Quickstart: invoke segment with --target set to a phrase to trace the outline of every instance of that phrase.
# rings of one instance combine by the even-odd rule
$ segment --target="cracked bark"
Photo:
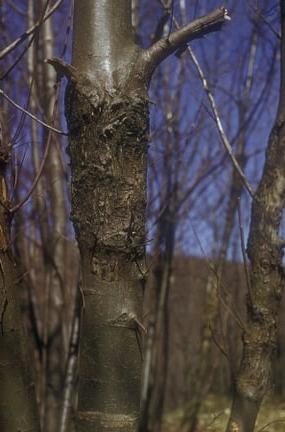
[[[78,413],[76,417],[76,430],[81,431],[135,432],[139,421],[141,368],[142,363],[140,330],[138,324],[141,320],[144,277],[145,246],[146,162],[148,135],[148,109],[147,88],[153,71],[160,62],[187,41],[221,27],[227,16],[225,9],[218,9],[207,16],[195,21],[166,39],[162,39],[145,51],[135,44],[131,26],[131,0],[117,0],[115,10],[111,0],[100,1],[75,1],[74,22],[73,67],[56,60],[51,60],[59,75],[66,75],[69,81],[66,93],[66,115],[70,136],[69,150],[72,174],[72,217],[81,255],[82,285],[85,306],[83,313],[79,382]]]
[[[281,44],[281,79],[280,98],[276,121],[269,138],[264,171],[253,202],[250,231],[248,242],[248,254],[251,266],[251,288],[248,300],[248,323],[243,339],[243,355],[237,379],[231,414],[227,428],[227,432],[253,432],[260,405],[271,383],[271,374],[272,360],[275,354],[277,343],[277,320],[284,284],[284,270],[282,264],[282,258],[283,254],[280,241],[278,237],[283,209],[285,205],[285,177],[284,173],[285,159],[285,23],[285,1],[281,0],[280,4],[281,12],[281,27],[282,31]]]

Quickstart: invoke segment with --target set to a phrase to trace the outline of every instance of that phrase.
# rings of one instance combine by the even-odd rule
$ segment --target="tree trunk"
[[[285,159],[285,14],[285,1],[281,0],[280,4],[281,8],[281,26],[282,30],[281,45],[281,83],[279,107],[275,124],[270,135],[263,174],[253,202],[251,222],[248,244],[248,254],[251,265],[251,278],[250,291],[248,295],[248,324],[243,338],[244,350],[236,385],[231,415],[227,428],[227,432],[253,432],[259,408],[264,396],[270,385],[272,360],[276,350],[277,342],[277,323],[278,315],[284,283],[284,272],[282,264],[282,248],[285,244],[278,238],[283,208],[285,204],[285,177],[284,173]]]
[[[66,95],[66,114],[70,137],[70,152],[72,175],[72,217],[81,255],[82,285],[84,300],[80,362],[78,412],[76,423],[77,431],[135,432],[139,419],[142,355],[141,330],[145,251],[146,159],[148,135],[148,114],[147,87],[153,71],[161,61],[190,39],[218,28],[224,23],[227,12],[223,9],[218,9],[208,16],[197,20],[166,38],[162,39],[146,50],[140,49],[135,43],[131,25],[131,0],[116,0],[116,8],[111,0],[99,1],[75,1],[74,22],[73,67],[56,60],[51,61],[60,74],[67,75],[69,82]]]
[[[81,254],[83,288],[85,303],[82,330],[80,365],[79,400],[77,426],[78,431],[134,431],[139,415],[141,366],[142,360],[139,331],[136,321],[142,321],[142,276],[144,272],[144,221],[146,190],[146,156],[148,124],[147,102],[143,87],[131,93],[127,88],[133,81],[132,71],[139,51],[132,39],[130,6],[127,0],[118,0],[115,9],[112,1],[75,3],[73,64],[81,74],[88,76],[84,82],[69,85],[66,104],[66,115],[71,136],[70,145],[71,167],[73,173],[72,188],[72,215]]]
[[[8,195],[5,179],[5,169],[9,159],[8,148],[8,144],[5,148],[5,135],[1,124],[0,175],[0,198],[1,202],[0,209],[0,277],[0,384],[0,428],[1,432],[8,432],[24,430],[28,430],[32,432],[39,432],[39,426],[34,384],[32,378],[28,365],[27,353],[28,347],[20,310],[19,301],[20,293],[15,264],[12,257],[10,233],[11,220],[11,216],[8,209],[9,205]]]
[[[47,243],[43,245],[46,256],[46,262],[47,284],[46,288],[47,336],[46,368],[45,370],[46,378],[44,423],[43,432],[49,432],[58,431],[62,409],[62,403],[64,387],[64,370],[65,363],[64,328],[65,320],[64,313],[68,311],[69,305],[67,301],[67,291],[66,280],[64,272],[65,252],[66,214],[63,179],[64,176],[59,138],[57,136],[49,137],[49,132],[43,134],[44,140],[52,139],[52,144],[47,157],[47,163],[48,169],[46,173],[52,212],[53,227]],[[54,115],[54,108],[57,95],[54,89],[56,78],[55,71],[51,68],[44,68],[44,80],[42,90],[46,116],[50,123]],[[47,20],[42,26],[43,40],[43,52],[44,58],[50,58],[53,54],[54,38],[51,20]]]

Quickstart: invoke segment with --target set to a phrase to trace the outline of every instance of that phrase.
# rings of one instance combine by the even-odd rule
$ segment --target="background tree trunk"
[[[285,177],[284,173],[285,161],[285,13],[285,1],[281,0],[280,4],[281,16],[281,82],[279,106],[275,124],[271,132],[269,139],[263,175],[253,201],[250,231],[248,242],[248,254],[251,265],[251,280],[247,306],[248,322],[243,338],[244,350],[236,385],[231,415],[227,428],[227,432],[253,432],[260,405],[271,383],[271,374],[272,360],[275,354],[277,346],[277,320],[284,284],[284,270],[282,264],[282,249],[284,245],[279,236],[279,232],[282,214],[285,203]]]
[[[70,293],[66,286],[68,280],[64,271],[64,267],[66,255],[66,239],[65,241],[67,215],[64,194],[64,174],[62,152],[60,147],[61,143],[58,136],[49,137],[49,133],[43,132],[44,142],[51,138],[52,144],[47,159],[47,175],[48,192],[52,208],[52,228],[47,242],[44,246],[46,257],[47,284],[46,288],[47,304],[47,313],[46,322],[47,328],[46,379],[44,425],[44,432],[53,432],[58,430],[61,415],[64,384],[65,353],[68,349],[65,345],[63,314],[69,312],[69,304],[66,297]],[[42,98],[48,123],[52,123],[57,95],[54,88],[56,80],[55,72],[52,68],[46,67],[43,74]],[[47,20],[42,26],[43,40],[43,52],[44,58],[53,57],[54,37],[51,19]]]
[[[28,430],[32,432],[40,432],[34,385],[28,359],[28,344],[20,309],[20,295],[19,282],[15,263],[12,255],[10,234],[11,222],[11,216],[8,209],[10,204],[6,185],[5,172],[9,157],[8,147],[3,126],[4,122],[1,117],[0,126],[0,147],[0,199],[1,203],[0,208],[0,326],[0,426],[1,432],[9,432],[23,430]]]

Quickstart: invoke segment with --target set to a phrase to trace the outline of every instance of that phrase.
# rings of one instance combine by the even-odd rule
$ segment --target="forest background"
[[[152,390],[148,395],[152,399],[147,412],[150,430],[160,431],[164,412],[177,413],[173,426],[191,431],[199,430],[199,414],[209,393],[216,395],[218,403],[232,392],[242,353],[242,334],[246,325],[246,308],[249,286],[245,246],[250,226],[251,196],[233,165],[226,146],[230,146],[251,187],[255,190],[261,178],[267,142],[277,111],[280,88],[280,10],[278,1],[241,1],[224,1],[232,19],[220,30],[203,36],[165,60],[155,71],[150,88],[151,127],[148,154],[148,193],[146,246],[148,257],[146,265],[148,282],[146,290],[143,328],[156,328],[153,355]],[[1,2],[0,42],[1,104],[1,167],[4,163],[7,191],[2,190],[2,206],[13,210],[11,245],[17,260],[19,286],[22,294],[24,314],[31,338],[30,342],[36,379],[36,391],[42,428],[54,432],[54,419],[61,418],[64,425],[66,413],[75,402],[71,393],[78,339],[76,296],[79,271],[79,259],[70,214],[70,180],[69,157],[66,153],[67,127],[64,116],[64,99],[65,81],[59,82],[56,72],[45,60],[57,57],[71,63],[72,25],[72,1],[45,2],[7,0]],[[222,5],[216,1],[134,1],[132,5],[132,22],[138,43],[146,47],[175,30],[176,24],[182,25]],[[285,388],[285,312],[283,303],[279,319],[278,345],[269,396],[284,396]],[[24,110],[57,129],[56,133],[29,117]],[[22,34],[18,44],[12,50],[9,44]],[[53,10],[51,18],[41,22],[49,9]],[[39,26],[31,34],[24,33],[38,22]],[[20,105],[21,109],[12,104],[8,97]],[[230,408],[227,400],[222,411]],[[285,229],[281,223],[280,237]]]

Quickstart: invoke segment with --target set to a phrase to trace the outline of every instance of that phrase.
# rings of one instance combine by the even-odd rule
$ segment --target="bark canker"
[[[206,16],[194,21],[192,25],[171,34],[168,42],[163,41],[145,50],[136,45],[131,29],[131,0],[117,0],[115,9],[112,0],[99,1],[75,1],[74,12],[73,66],[66,65],[61,61],[51,60],[60,75],[66,75],[69,80],[66,102],[66,114],[70,135],[70,151],[72,175],[72,217],[81,254],[82,270],[82,280],[85,303],[82,330],[79,385],[79,413],[77,420],[77,431],[97,430],[110,430],[117,431],[123,415],[131,432],[136,431],[139,411],[141,365],[142,361],[140,327],[144,278],[144,261],[146,189],[146,163],[148,124],[148,110],[146,92],[152,73],[162,60],[188,41],[221,27],[228,17],[225,8],[218,9]]]
[[[142,305],[145,245],[145,232],[144,221],[146,202],[146,160],[148,129],[148,107],[145,99],[136,95],[127,96],[120,92],[111,96],[107,94],[101,95],[87,93],[89,86],[79,85],[73,82],[69,84],[66,101],[66,115],[71,136],[69,150],[73,175],[72,184],[72,217],[81,254],[83,288],[85,303],[82,332],[80,367],[78,430],[84,430],[101,425],[103,415],[105,423],[109,417],[110,424],[105,430],[118,430],[118,423],[127,416],[132,431],[139,416],[140,386],[142,357],[141,337],[138,324],[142,319]]]

